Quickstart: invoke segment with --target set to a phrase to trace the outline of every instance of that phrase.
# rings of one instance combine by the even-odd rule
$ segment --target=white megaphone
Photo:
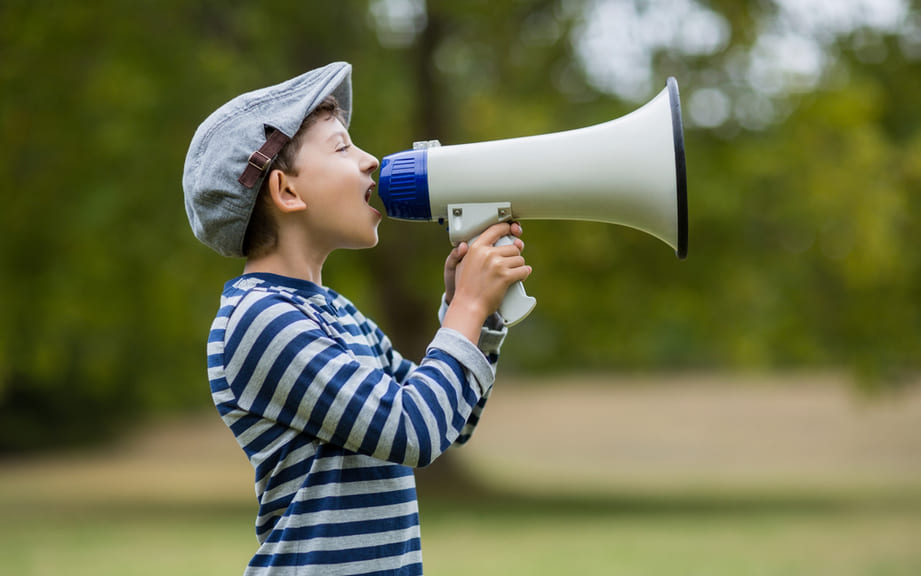
[[[540,219],[598,221],[628,226],[655,236],[672,247],[680,259],[686,258],[688,239],[686,174],[682,123],[677,80],[668,77],[666,87],[653,100],[626,116],[593,126],[551,134],[460,145],[442,146],[436,141],[414,143],[414,149],[389,155],[382,159],[378,190],[389,218],[447,222],[451,242],[470,241],[494,223],[510,220]],[[519,282],[510,287],[498,311],[506,325],[515,325],[528,315],[536,303]],[[499,242],[512,242],[508,236]]]

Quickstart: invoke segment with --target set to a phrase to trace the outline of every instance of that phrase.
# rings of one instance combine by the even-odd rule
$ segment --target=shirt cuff
[[[495,377],[495,371],[484,355],[461,333],[449,328],[440,328],[428,347],[441,350],[453,357],[469,371],[471,380],[478,388],[480,397],[487,396],[494,383]]]
[[[498,360],[501,347],[508,332],[508,330],[501,318],[500,314],[495,313],[487,318],[481,330],[480,336],[477,346],[481,352],[485,355],[491,364],[495,364]],[[441,303],[438,314],[439,324],[443,323],[448,307],[446,301],[445,294],[442,294]]]

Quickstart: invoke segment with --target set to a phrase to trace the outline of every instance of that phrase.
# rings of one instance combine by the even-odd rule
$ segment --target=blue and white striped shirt
[[[309,282],[270,274],[247,274],[227,283],[208,339],[208,365],[213,401],[255,469],[255,489],[259,505],[255,531],[260,545],[245,575],[277,575],[417,575],[422,573],[418,509],[412,467],[427,465],[451,445],[469,439],[494,382],[495,368],[479,349],[454,330],[440,328],[419,366],[399,356],[384,333],[341,295]],[[480,347],[496,353],[505,333],[485,329]]]

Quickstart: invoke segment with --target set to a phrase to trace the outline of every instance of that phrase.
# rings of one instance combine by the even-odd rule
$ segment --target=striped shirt
[[[208,340],[209,377],[214,404],[254,467],[258,509],[256,532],[259,548],[246,570],[245,575],[416,575],[422,573],[418,508],[412,467],[428,465],[452,444],[466,442],[476,424],[493,384],[496,368],[481,351],[460,334],[444,327],[438,331],[419,366],[399,356],[384,333],[341,295],[309,282],[270,274],[248,274],[227,282]],[[485,329],[479,346],[495,355],[506,332]]]

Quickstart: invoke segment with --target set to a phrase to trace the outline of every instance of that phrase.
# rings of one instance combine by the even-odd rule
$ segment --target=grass
[[[797,501],[729,506],[724,502],[675,501],[639,504],[631,498],[625,507],[619,501],[593,500],[544,502],[489,499],[477,502],[423,501],[423,539],[427,574],[440,576],[545,575],[573,574],[607,576],[709,575],[807,576],[921,575],[921,511],[915,502],[905,507],[874,501],[855,505],[844,501],[809,502]],[[223,575],[241,573],[255,546],[252,509],[237,505],[191,508],[121,504],[117,506],[5,507],[0,524],[0,573],[21,576],[84,576]]]
[[[476,493],[432,489],[432,478],[419,483],[426,573],[432,576],[474,575],[735,576],[896,576],[921,574],[921,491],[918,487],[920,394],[881,404],[851,406],[837,395],[791,391],[793,403],[780,402],[778,392],[754,389],[743,419],[743,396],[717,388],[695,394],[682,386],[683,401],[676,405],[672,395],[643,388],[618,392],[615,399],[569,383],[555,399],[544,386],[540,391],[512,388],[495,396],[487,424],[459,462],[480,481]],[[214,414],[151,428],[104,451],[0,463],[0,575],[68,576],[239,575],[256,547],[253,527],[255,508],[249,467]],[[602,429],[609,437],[595,437],[586,453],[560,428],[548,435],[545,424],[551,416],[574,424],[572,434]],[[680,430],[663,428],[688,406],[706,407],[707,428],[683,416]],[[777,433],[764,429],[773,409],[784,415]],[[670,414],[648,435],[641,431],[651,420],[652,415]],[[719,401],[733,404],[732,419],[720,418]],[[808,425],[815,433],[803,440],[789,430]],[[800,416],[788,406],[801,407],[807,399],[810,408]],[[497,463],[517,443],[516,457]],[[740,446],[761,446],[755,453],[742,453]],[[560,410],[567,402],[576,405],[572,414]],[[707,439],[705,430],[718,431],[720,438]],[[755,470],[754,479],[740,472]]]
[[[21,576],[83,575],[110,576],[239,574],[251,555],[254,539],[247,527],[252,523],[252,514],[239,508],[230,510],[183,510],[172,508],[136,506],[100,507],[31,507],[27,510],[6,509],[0,522],[0,573]]]
[[[611,575],[778,575],[840,576],[921,574],[921,509],[914,505],[864,501],[859,506],[847,500],[806,500],[799,498],[742,502],[702,499],[660,500],[644,501],[633,497],[622,500],[581,500],[539,504],[509,503],[473,508],[457,506],[433,512],[424,526],[427,572],[443,576],[470,574],[485,576],[505,574],[548,575],[552,574]]]
[[[446,522],[444,535],[454,533],[454,537],[429,539],[426,543],[428,572],[445,576],[469,574],[484,576],[505,574],[658,575],[788,575],[833,576],[882,574],[915,575],[921,573],[921,553],[918,538],[921,522],[917,514],[853,515],[843,516],[815,515],[748,517],[709,516],[702,518],[662,515],[651,518],[578,516],[552,519],[539,519],[523,524],[517,521],[482,522],[475,520]]]

